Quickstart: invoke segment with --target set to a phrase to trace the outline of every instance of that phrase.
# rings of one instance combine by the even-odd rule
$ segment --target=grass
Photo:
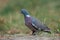
[[[31,31],[26,27],[24,23],[24,18],[23,15],[20,14],[20,11],[23,8],[27,9],[30,12],[30,15],[31,15],[42,21],[44,23],[52,30],[53,33],[56,33],[57,31],[60,32],[60,25],[59,24],[60,24],[60,0],[39,0],[37,1],[37,0],[9,0],[8,3],[5,5],[6,6],[1,9],[1,11],[0,11],[0,18],[3,18],[3,20],[2,20],[3,22],[5,21],[5,23],[3,23],[4,25],[2,25],[3,27],[6,27],[1,30],[5,29],[6,31],[10,31],[11,29],[15,31],[16,28],[17,30],[21,30],[19,31],[20,33],[30,33]],[[1,7],[2,5],[0,5]],[[1,28],[1,25],[0,25]],[[0,22],[0,23],[2,23]],[[0,19],[1,20],[1,19]],[[4,20],[4,21],[3,20]],[[7,30],[6,29],[7,29]],[[15,33],[15,32],[14,33]]]

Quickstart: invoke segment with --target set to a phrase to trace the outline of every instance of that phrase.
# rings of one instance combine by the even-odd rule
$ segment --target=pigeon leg
[[[32,35],[36,35],[36,32],[34,31],[33,30]]]

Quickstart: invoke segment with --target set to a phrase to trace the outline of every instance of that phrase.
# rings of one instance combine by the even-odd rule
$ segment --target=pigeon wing
[[[32,17],[32,25],[39,30],[47,28],[47,26],[46,26],[40,21],[35,18]]]

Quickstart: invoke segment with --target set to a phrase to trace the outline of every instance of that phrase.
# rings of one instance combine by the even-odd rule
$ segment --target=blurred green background
[[[7,33],[11,34],[20,33],[30,34],[31,32],[31,30],[26,27],[24,23],[24,19],[23,15],[20,14],[20,10],[23,8],[28,10],[30,12],[30,16],[31,15],[42,21],[44,23],[50,28],[53,33],[60,32],[60,0],[0,0],[0,33]]]

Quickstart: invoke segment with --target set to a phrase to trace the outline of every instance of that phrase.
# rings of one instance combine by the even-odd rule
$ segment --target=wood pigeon
[[[29,12],[25,9],[21,9],[21,12],[24,16],[25,21],[25,25],[30,29],[31,29],[32,33],[32,35],[35,35],[36,32],[41,31],[49,33],[51,33],[50,28],[47,27],[47,26],[37,19],[31,16],[30,16]]]

